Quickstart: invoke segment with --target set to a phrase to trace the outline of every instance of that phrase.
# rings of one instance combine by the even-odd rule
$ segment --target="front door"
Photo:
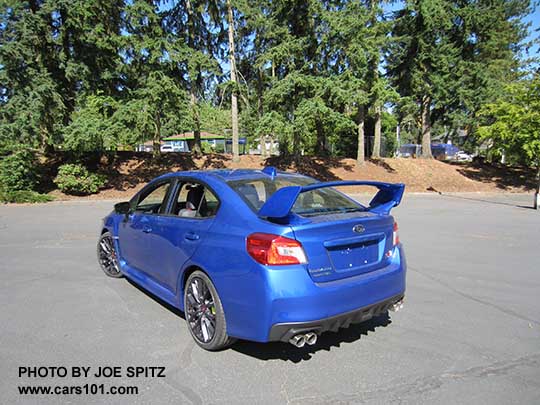
[[[159,252],[159,243],[160,225],[166,214],[168,196],[171,189],[171,180],[167,180],[150,186],[142,192],[138,199],[134,203],[134,212],[128,216],[126,220],[120,223],[118,230],[120,253],[122,258],[128,266],[138,271],[143,272],[154,278],[154,273],[153,269],[161,266]]]

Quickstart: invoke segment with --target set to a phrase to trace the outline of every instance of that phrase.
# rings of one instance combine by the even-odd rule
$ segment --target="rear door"
[[[153,277],[171,291],[176,292],[179,273],[185,263],[201,246],[208,231],[213,223],[219,204],[216,196],[207,186],[195,180],[180,180],[171,195],[171,203],[165,216],[155,219],[154,233],[156,238],[156,244],[152,249],[154,258],[159,265],[152,266],[151,270]],[[192,205],[194,209],[185,208]]]

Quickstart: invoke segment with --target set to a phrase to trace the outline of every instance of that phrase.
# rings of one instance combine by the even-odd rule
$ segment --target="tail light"
[[[255,233],[248,236],[246,245],[248,254],[259,263],[266,265],[277,265],[300,264],[308,263],[301,243],[296,240],[273,234],[259,233]]]
[[[395,251],[395,247],[400,243],[398,230],[398,226],[397,222],[394,222],[393,227],[393,233],[392,248],[388,251],[386,252],[385,256],[389,258],[393,255]]]
[[[400,242],[398,230],[398,226],[397,222],[394,222],[393,229],[393,246],[395,246],[399,244]]]

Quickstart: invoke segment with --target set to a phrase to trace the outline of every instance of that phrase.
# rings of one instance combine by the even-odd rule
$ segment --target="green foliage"
[[[227,130],[231,129],[231,115],[230,110],[217,107],[208,102],[202,102],[199,106],[199,114],[201,129],[208,132],[221,135],[225,135]]]
[[[0,162],[0,187],[7,192],[26,190],[33,190],[36,186],[38,182],[38,163],[35,154],[28,150],[21,150],[3,158]]]
[[[389,151],[397,121],[402,129],[402,139],[418,139],[421,134],[421,105],[425,111],[424,124],[454,134],[465,128],[473,143],[480,108],[503,97],[506,84],[520,79],[520,52],[526,45],[527,28],[522,19],[530,10],[528,0],[408,0],[399,2],[338,0],[297,0],[291,1],[245,0],[232,1],[238,82],[232,86],[228,69],[227,2],[212,0],[165,2],[154,0],[69,1],[63,0],[18,1],[5,0],[0,3],[0,157],[9,154],[19,145],[46,150],[57,148],[83,154],[92,151],[131,149],[148,139],[158,143],[161,138],[181,132],[202,130],[229,135],[231,91],[239,94],[240,135],[252,141],[261,136],[279,139],[283,153],[355,155],[358,125],[372,122],[379,110],[392,112],[396,119],[391,123],[383,117],[383,130]],[[373,136],[373,125],[365,125],[366,136]]]
[[[80,164],[65,164],[59,167],[58,173],[54,180],[54,182],[62,192],[67,194],[82,195],[97,193],[101,187],[105,185],[106,181],[105,177],[101,175],[93,173],[90,173],[86,167]]]
[[[95,95],[89,95],[82,101],[82,105],[72,113],[72,121],[64,130],[64,148],[78,153],[115,149],[117,145],[119,126],[118,120],[113,119],[114,115],[119,107],[119,103],[109,96]],[[127,132],[127,128],[122,128],[123,131]]]
[[[526,24],[520,19],[530,12],[528,0],[510,0],[453,2],[448,0],[408,0],[402,9],[396,12],[392,32],[393,39],[388,56],[388,74],[402,97],[399,108],[401,117],[411,123],[410,114],[419,117],[422,102],[427,110],[427,127],[436,122],[448,127],[451,132],[461,128],[467,128],[469,132],[473,132],[477,123],[477,114],[483,104],[492,102],[503,94],[505,85],[518,77],[519,53],[526,35]]]
[[[44,194],[29,190],[5,191],[0,188],[0,202],[7,203],[43,203],[53,201],[54,199],[52,196]]]
[[[507,87],[505,96],[494,103],[487,104],[479,114],[488,122],[479,128],[478,133],[482,140],[493,142],[494,147],[507,153],[514,154],[515,159],[536,167],[540,170],[540,75],[537,74],[532,80],[515,83]]]
[[[384,139],[385,145],[386,157],[393,157],[395,152],[397,148],[396,131],[397,121],[396,116],[387,112],[383,112],[381,119],[382,123],[382,132]]]
[[[203,141],[204,142],[201,142],[202,151],[205,153],[213,153],[214,151],[211,145],[207,142]]]

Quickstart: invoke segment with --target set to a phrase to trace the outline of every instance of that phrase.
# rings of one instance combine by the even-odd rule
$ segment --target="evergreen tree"
[[[188,89],[190,100],[190,109],[195,141],[193,151],[198,154],[202,151],[200,137],[201,128],[200,109],[199,103],[205,99],[213,78],[219,74],[218,57],[222,57],[221,46],[226,38],[222,22],[222,4],[214,0],[207,1],[203,0],[183,0],[178,2],[165,14],[164,25],[167,34],[175,37],[180,44],[186,46],[178,53],[181,57],[176,65],[176,73]]]
[[[0,76],[2,84],[2,110],[0,118],[0,133],[4,136],[35,147],[47,149],[60,142],[63,128],[69,124],[79,95],[93,93],[99,90],[107,94],[113,94],[117,91],[120,79],[117,71],[123,1],[72,2],[65,0],[32,0],[27,2],[11,1],[3,2],[0,9]]]

